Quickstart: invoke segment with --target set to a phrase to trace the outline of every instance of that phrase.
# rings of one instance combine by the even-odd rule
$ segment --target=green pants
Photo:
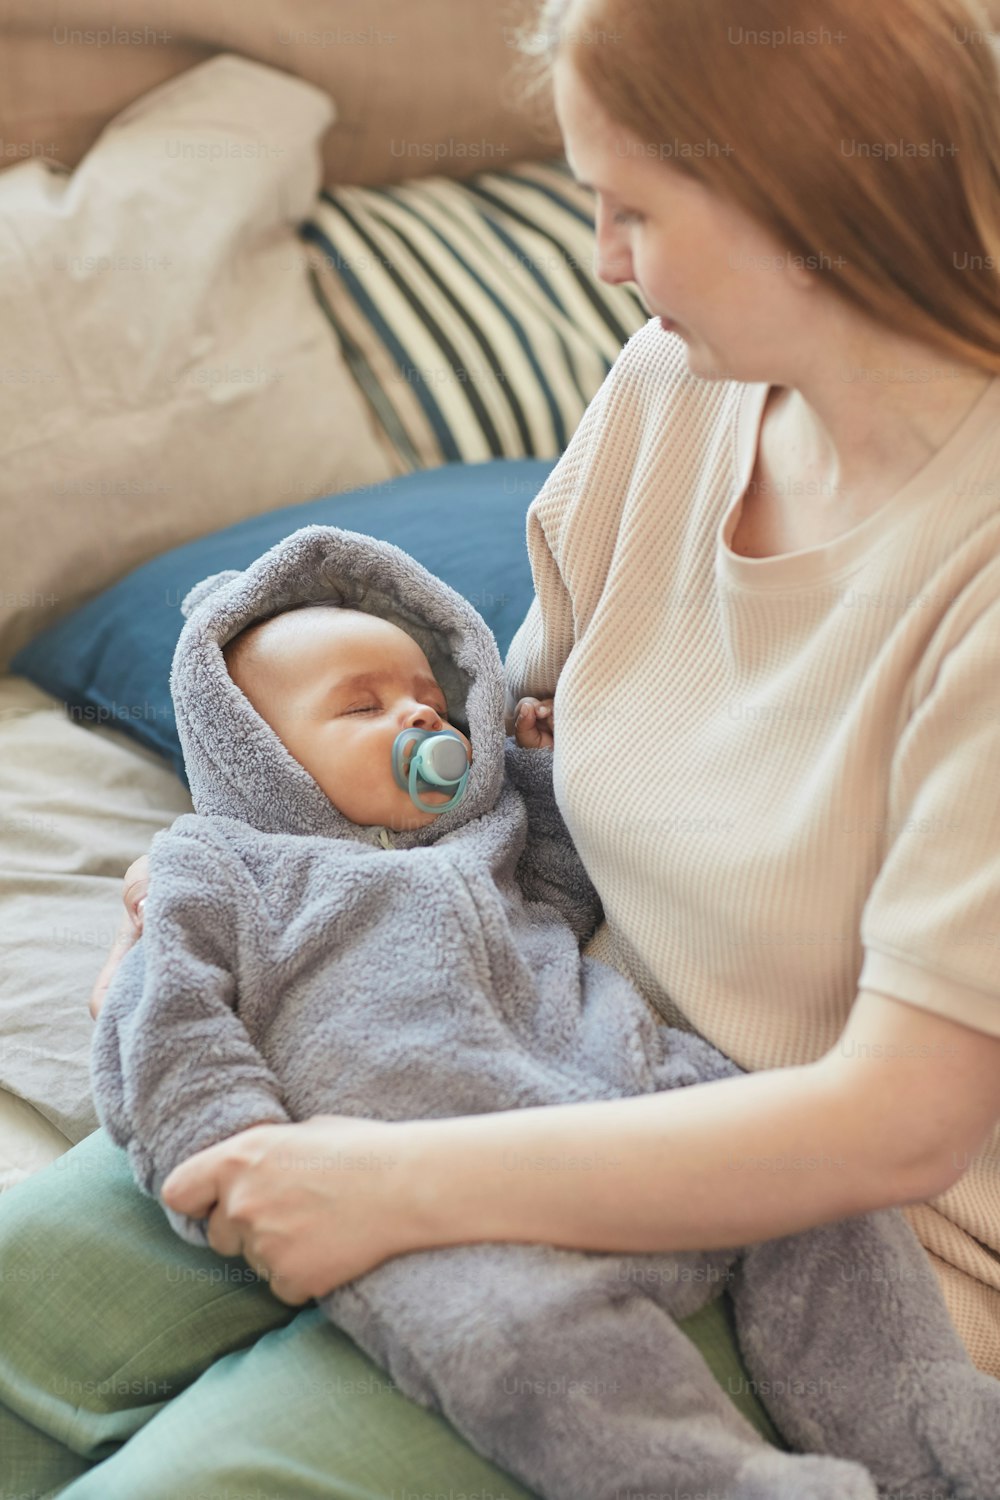
[[[176,1237],[158,1204],[136,1188],[124,1153],[100,1129],[40,1172],[0,1196],[0,1500],[37,1500],[58,1494],[72,1500],[415,1500],[419,1499],[530,1500],[531,1492],[476,1453],[445,1420],[412,1401],[313,1305],[294,1309],[278,1301],[241,1258],[224,1258]],[[682,1325],[739,1408],[772,1443],[784,1447],[755,1397],[735,1342],[728,1291]]]

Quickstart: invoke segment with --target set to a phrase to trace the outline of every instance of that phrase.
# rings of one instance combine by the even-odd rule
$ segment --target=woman
[[[50,1274],[59,1293],[2,1308],[0,1443],[8,1492],[94,1496],[526,1494],[414,1403],[303,1303],[395,1254],[449,1243],[506,1238],[603,1251],[708,1248],[766,1239],[877,1207],[907,1205],[973,1360],[1000,1377],[1000,1211],[995,1098],[1000,1072],[1000,950],[995,933],[1000,841],[1000,508],[1000,84],[983,17],[962,0],[901,0],[870,12],[859,0],[674,0],[669,4],[553,0],[529,39],[544,53],[571,166],[598,191],[598,270],[607,281],[635,280],[656,316],[626,347],[530,511],[529,539],[537,596],[505,663],[511,697],[555,695],[555,774],[568,824],[603,898],[608,920],[590,949],[624,968],[667,1019],[696,1028],[750,1070],[745,1076],[644,1098],[395,1126],[332,1116],[247,1131],[182,1163],[163,1190],[177,1210],[209,1217],[212,1247],[273,1278],[273,1291],[174,1238],[156,1204],[115,1188],[131,1177],[100,1131],[6,1197],[0,1212],[0,1297]],[[761,1428],[721,1299],[684,1327]],[[101,1276],[101,1246],[114,1243],[114,1286]]]

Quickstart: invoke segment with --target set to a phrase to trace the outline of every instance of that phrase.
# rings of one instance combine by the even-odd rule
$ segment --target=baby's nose
[[[446,722],[432,705],[414,704],[407,718],[409,723],[418,727],[430,729],[438,729]]]

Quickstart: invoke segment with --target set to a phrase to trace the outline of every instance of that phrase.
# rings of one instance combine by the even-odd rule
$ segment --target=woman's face
[[[815,350],[818,284],[752,218],[670,163],[680,155],[676,143],[644,143],[609,120],[564,53],[558,54],[553,73],[555,104],[567,157],[575,176],[597,191],[595,272],[606,283],[635,282],[650,314],[670,320],[685,343],[690,372],[704,378],[791,383],[794,339]],[[700,143],[704,154],[728,151],[727,141]]]

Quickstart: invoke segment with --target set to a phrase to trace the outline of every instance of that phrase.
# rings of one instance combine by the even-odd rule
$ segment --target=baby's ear
[[[225,570],[204,579],[192,587],[182,600],[180,606],[183,616],[187,619],[198,605],[224,585],[241,576],[240,570]]]

